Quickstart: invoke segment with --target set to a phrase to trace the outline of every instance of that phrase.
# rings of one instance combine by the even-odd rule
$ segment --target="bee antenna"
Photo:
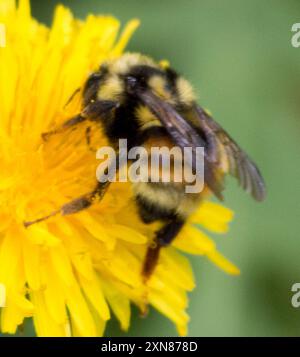
[[[57,210],[53,212],[46,216],[40,218],[33,221],[27,221],[23,222],[24,227],[27,228],[32,225],[46,220],[60,213],[61,211],[62,210]]]

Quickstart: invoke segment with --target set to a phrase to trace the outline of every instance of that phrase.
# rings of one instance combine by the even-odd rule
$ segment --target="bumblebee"
[[[207,193],[211,193],[221,200],[225,177],[228,173],[236,178],[244,190],[248,191],[258,202],[265,198],[265,185],[259,170],[250,158],[212,117],[209,113],[197,104],[193,88],[188,81],[166,64],[159,64],[150,58],[139,54],[125,54],[119,58],[108,61],[100,66],[99,70],[89,76],[82,91],[82,109],[79,114],[65,122],[61,127],[44,134],[42,138],[46,139],[51,135],[86,121],[95,121],[100,124],[111,145],[118,152],[118,139],[127,139],[128,147],[142,146],[148,150],[153,146],[168,147],[176,146],[182,149],[189,147],[194,151],[198,147],[204,147],[204,190],[199,193],[185,193],[183,183],[173,182],[142,182],[132,183],[134,196],[142,222],[149,223],[160,221],[162,225],[155,235],[155,243],[148,247],[145,258],[142,273],[146,279],[151,275],[156,265],[161,248],[170,244],[181,230],[190,214],[194,211]],[[87,208],[104,195],[109,185],[109,181],[97,183],[94,190],[67,203],[48,216],[32,222],[26,222],[25,227],[41,221],[56,214],[67,215],[73,214]],[[195,160],[191,160],[190,164],[192,168],[196,165]]]

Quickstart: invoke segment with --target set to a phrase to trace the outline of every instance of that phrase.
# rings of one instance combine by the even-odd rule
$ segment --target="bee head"
[[[134,96],[134,91],[137,86],[142,87],[147,87],[153,90],[157,95],[161,96],[165,99],[168,99],[171,95],[170,84],[166,74],[166,70],[162,69],[158,64],[148,57],[138,54],[134,54],[128,53],[116,59],[113,59],[102,64],[97,72],[92,73],[87,80],[85,86],[83,94],[85,106],[91,101],[100,100],[106,100],[117,101],[121,104],[128,99],[128,96]]]
[[[149,89],[156,95],[165,101],[175,106],[186,105],[194,100],[193,91],[190,84],[164,63],[160,64],[148,57],[140,54],[132,53],[126,53],[118,58],[109,60],[101,65],[98,71],[91,74],[86,82],[83,93],[83,106],[85,107],[94,102],[113,102],[118,103],[118,106],[125,106],[130,102],[134,102],[136,108],[140,108],[141,106],[137,98],[137,90]]]

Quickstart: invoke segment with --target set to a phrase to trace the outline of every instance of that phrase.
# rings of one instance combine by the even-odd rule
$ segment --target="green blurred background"
[[[145,53],[157,59],[169,59],[172,65],[193,83],[199,94],[199,102],[213,112],[214,116],[250,154],[258,164],[266,180],[268,191],[267,200],[261,204],[254,202],[238,188],[234,181],[230,180],[226,194],[226,204],[236,212],[235,219],[227,236],[215,236],[220,251],[238,265],[243,273],[238,277],[228,276],[202,257],[191,257],[198,287],[190,295],[189,313],[191,317],[189,336],[300,336],[300,310],[291,306],[291,286],[296,282],[300,282],[300,214],[300,103],[299,99],[300,69],[300,48],[293,48],[291,44],[291,26],[300,21],[300,0],[262,0],[154,0],[150,1],[130,0],[75,0],[60,2],[70,7],[76,16],[84,18],[88,13],[113,14],[124,23],[132,17],[141,18],[141,26],[130,43],[129,50]],[[115,320],[110,322],[107,331],[108,336],[177,336],[172,323],[152,310],[146,320],[139,317],[136,310],[133,315],[131,330],[127,333],[121,332]],[[37,1],[31,0],[33,15],[43,22],[50,24],[54,7],[59,1]],[[25,335],[32,335],[32,330],[29,324],[25,329]]]

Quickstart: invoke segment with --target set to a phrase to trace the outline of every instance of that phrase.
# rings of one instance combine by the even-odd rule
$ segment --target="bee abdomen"
[[[176,216],[185,220],[196,209],[200,201],[200,194],[185,194],[184,187],[173,183],[164,183],[160,182],[156,183],[152,182],[140,182],[138,183],[133,183],[133,189],[139,210],[140,215],[144,222],[149,223],[158,220],[166,220]]]

